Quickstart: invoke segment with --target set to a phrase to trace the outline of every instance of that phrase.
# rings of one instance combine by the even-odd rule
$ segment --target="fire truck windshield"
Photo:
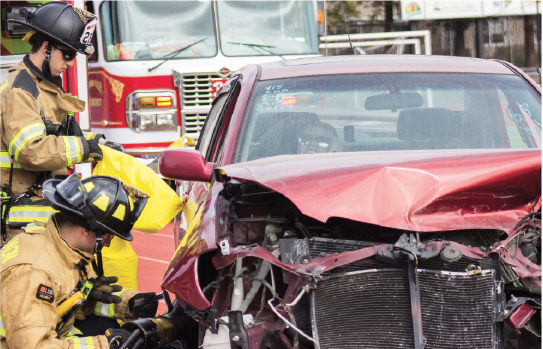
[[[229,56],[280,55],[293,54],[318,54],[318,41],[316,27],[316,12],[313,1],[217,1],[222,54]]]
[[[111,61],[120,60],[150,60],[177,59],[215,56],[217,52],[217,43],[213,21],[212,1],[105,1],[100,7],[100,15],[103,24],[102,33],[104,39],[106,51],[106,59]],[[179,50],[192,44],[196,44],[186,49],[181,51]]]

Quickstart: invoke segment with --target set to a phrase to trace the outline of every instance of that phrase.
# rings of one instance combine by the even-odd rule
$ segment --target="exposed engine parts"
[[[218,248],[211,253],[207,263],[201,256],[199,262],[214,266],[217,274],[200,286],[210,305],[207,309],[197,309],[189,305],[179,305],[176,311],[156,319],[140,320],[122,326],[138,332],[147,349],[174,340],[191,340],[204,348],[261,348],[328,349],[345,347],[354,348],[393,348],[404,347],[420,349],[472,347],[494,349],[529,349],[534,342],[540,341],[541,293],[541,220],[530,216],[510,234],[495,230],[474,230],[422,233],[388,228],[337,218],[322,223],[304,215],[284,196],[266,189],[238,183],[227,183],[217,202],[216,223],[219,229],[216,239]],[[191,321],[200,323],[199,335],[189,334],[182,329]]]

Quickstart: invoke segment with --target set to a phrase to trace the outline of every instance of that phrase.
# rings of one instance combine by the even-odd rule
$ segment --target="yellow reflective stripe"
[[[2,84],[0,87],[0,93],[4,91],[3,90],[8,86],[8,80],[6,79]]]
[[[45,212],[58,212],[50,206],[41,206],[25,205],[21,205],[19,206],[14,206],[10,209],[10,213],[13,212],[24,212],[28,211]]]
[[[94,313],[95,315],[109,318],[113,318],[114,316],[114,310],[115,304],[113,303],[109,304],[107,303],[97,302],[96,304]],[[119,292],[113,292],[112,295],[120,295],[123,291],[123,290]]]
[[[5,338],[6,336],[5,327],[4,327],[2,315],[0,313],[0,338]]]
[[[0,151],[0,168],[11,168],[11,158],[10,154],[6,151]],[[14,161],[14,168],[22,168],[20,164],[18,162]]]
[[[95,137],[97,133],[91,132],[83,132],[84,135],[86,140],[90,140],[94,138]]]
[[[81,162],[82,158],[81,149],[80,143],[78,137],[72,136],[62,136],[63,141],[65,146],[65,153],[68,166],[77,163]]]
[[[68,328],[66,335],[66,337],[73,337],[77,335],[82,335],[82,332],[74,326],[70,326],[72,327]]]
[[[25,223],[23,222],[33,223],[34,220],[47,223],[49,216],[58,211],[54,209],[50,206],[42,206],[22,205],[20,206],[15,206],[11,207],[8,218],[8,223]]]
[[[18,256],[19,252],[19,237],[15,237],[15,238],[11,240],[8,244],[5,245],[1,251],[1,264],[3,264],[15,257]]]
[[[91,349],[95,348],[94,342],[92,338],[93,337],[67,337],[66,340],[68,340],[72,341],[74,345],[74,349]]]
[[[11,140],[8,147],[8,151],[10,155],[14,155],[16,161],[17,160],[20,152],[26,145],[30,141],[35,138],[40,136],[45,135],[45,127],[43,123],[32,123],[21,129]]]

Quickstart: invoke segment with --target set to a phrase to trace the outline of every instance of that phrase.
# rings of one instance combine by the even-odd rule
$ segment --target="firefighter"
[[[103,324],[101,330],[96,329],[91,334],[73,326],[75,317],[79,319],[94,314],[126,321],[155,316],[158,304],[154,293],[140,293],[130,290],[121,290],[121,286],[110,286],[117,278],[98,278],[90,266],[94,258],[93,254],[98,238],[102,238],[107,246],[112,235],[128,241],[132,240],[131,229],[145,206],[148,196],[137,189],[124,184],[116,178],[105,176],[92,176],[82,181],[74,174],[64,180],[50,179],[43,184],[43,191],[55,209],[61,211],[50,216],[46,224],[39,222],[29,225],[3,248],[1,254],[1,304],[0,323],[1,347],[13,349],[56,348],[109,348],[109,340],[104,334],[110,323]],[[82,294],[80,301],[71,307],[73,296]]]
[[[19,233],[21,228],[36,220],[47,222],[48,216],[54,212],[46,199],[38,200],[41,195],[41,185],[45,179],[64,174],[77,163],[96,161],[102,159],[102,153],[98,145],[102,144],[123,152],[122,145],[112,142],[106,141],[103,135],[94,133],[83,134],[72,113],[84,111],[85,102],[65,92],[62,86],[61,74],[74,64],[74,59],[78,53],[89,55],[94,51],[91,40],[97,19],[95,15],[64,2],[53,1],[44,5],[33,12],[25,8],[20,9],[21,20],[7,20],[30,28],[30,32],[22,39],[32,45],[31,53],[17,66],[10,68],[10,74],[0,87],[0,111],[2,208],[2,245]]]

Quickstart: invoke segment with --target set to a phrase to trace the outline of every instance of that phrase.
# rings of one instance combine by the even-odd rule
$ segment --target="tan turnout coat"
[[[77,333],[73,326],[75,317],[70,318],[67,322],[57,326],[58,318],[56,308],[59,303],[68,298],[79,282],[96,276],[89,264],[95,259],[93,255],[70,247],[59,234],[58,223],[62,218],[58,213],[51,216],[46,225],[39,222],[26,227],[25,230],[1,249],[1,316],[0,329],[2,341],[1,347],[13,349],[84,348],[110,349],[105,336],[78,337],[71,335]],[[131,320],[128,311],[128,300],[138,292],[124,289],[119,295],[123,301],[119,304],[88,303],[84,308],[99,316],[109,312],[110,317],[124,321]],[[84,318],[82,311],[76,313],[77,318]],[[44,294],[53,298],[43,299]]]
[[[39,171],[51,171],[53,176],[57,174],[66,174],[68,167],[85,160],[88,156],[88,146],[84,137],[46,135],[44,121],[48,120],[55,124],[62,124],[66,117],[68,112],[79,112],[84,110],[85,102],[63,91],[60,87],[40,78],[39,73],[27,66],[32,63],[27,58],[17,66],[10,68],[10,74],[0,87],[0,131],[1,185],[8,184],[10,175],[10,168],[11,156],[15,158],[12,183],[12,191],[15,197],[23,192],[33,184],[38,176]],[[8,229],[8,241],[21,231],[18,229],[12,230]],[[41,199],[41,192],[32,200]]]

